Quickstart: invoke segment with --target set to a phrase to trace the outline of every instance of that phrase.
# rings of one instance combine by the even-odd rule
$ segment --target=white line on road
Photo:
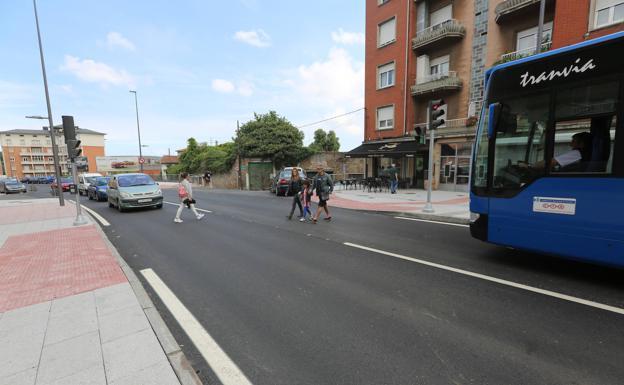
[[[110,226],[110,223],[104,218],[96,212],[93,210],[81,204],[81,207],[90,214],[94,217],[104,226]],[[75,206],[76,202],[72,200],[69,200],[67,201],[72,202]]]
[[[213,339],[192,314],[158,276],[151,268],[141,270],[142,274],[158,295],[162,301],[178,322],[208,364],[224,385],[251,385],[251,383],[238,367],[220,347],[217,342]]]
[[[493,277],[456,268],[431,262],[373,248],[345,242],[344,245],[369,251],[397,258],[417,263],[424,265],[457,273],[504,285],[513,287],[532,292],[584,305],[624,315],[624,309],[596,302],[559,293],[530,286],[509,281]]]
[[[452,223],[437,221],[420,219],[416,218],[403,217],[399,216],[395,216],[396,219],[415,221],[431,223],[447,225],[461,227],[469,227],[469,225],[463,224]]]
[[[209,213],[212,213],[212,211],[198,208],[195,209],[198,211]],[[163,202],[170,205],[179,206],[179,203],[170,202],[165,201]]]

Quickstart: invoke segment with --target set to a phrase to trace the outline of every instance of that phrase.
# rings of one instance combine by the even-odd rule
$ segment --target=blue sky
[[[37,0],[54,122],[60,125],[61,115],[73,115],[77,125],[107,133],[106,155],[135,155],[138,151],[134,103],[130,88],[138,91],[142,142],[150,146],[143,150],[146,155],[162,155],[184,146],[187,138],[192,136],[201,141],[216,140],[223,142],[233,137],[237,120],[243,123],[259,113],[275,110],[297,126],[363,108],[365,3],[360,0],[272,1],[254,0],[206,1],[194,0],[108,1],[86,0]],[[44,121],[24,119],[25,115],[47,115],[32,4],[30,0],[0,1],[0,130],[23,128],[39,129]],[[315,128],[334,129],[341,140],[341,150],[349,150],[361,143],[363,136],[363,111],[303,129],[308,144]]]

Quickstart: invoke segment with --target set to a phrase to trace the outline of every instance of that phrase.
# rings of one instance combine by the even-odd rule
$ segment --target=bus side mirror
[[[497,128],[499,122],[502,109],[502,103],[494,103],[489,105],[488,112],[488,137],[489,139],[493,138]]]

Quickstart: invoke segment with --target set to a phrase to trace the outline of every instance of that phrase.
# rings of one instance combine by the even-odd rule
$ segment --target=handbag
[[[188,193],[182,184],[181,183],[178,187],[178,194],[180,199],[186,198],[188,195]]]

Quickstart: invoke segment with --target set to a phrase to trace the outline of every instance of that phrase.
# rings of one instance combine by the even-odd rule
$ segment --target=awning
[[[413,155],[417,153],[425,153],[428,149],[428,145],[419,143],[416,141],[403,141],[401,142],[371,143],[365,143],[350,151],[345,153],[345,156],[350,157],[373,157],[396,156],[400,156]]]

